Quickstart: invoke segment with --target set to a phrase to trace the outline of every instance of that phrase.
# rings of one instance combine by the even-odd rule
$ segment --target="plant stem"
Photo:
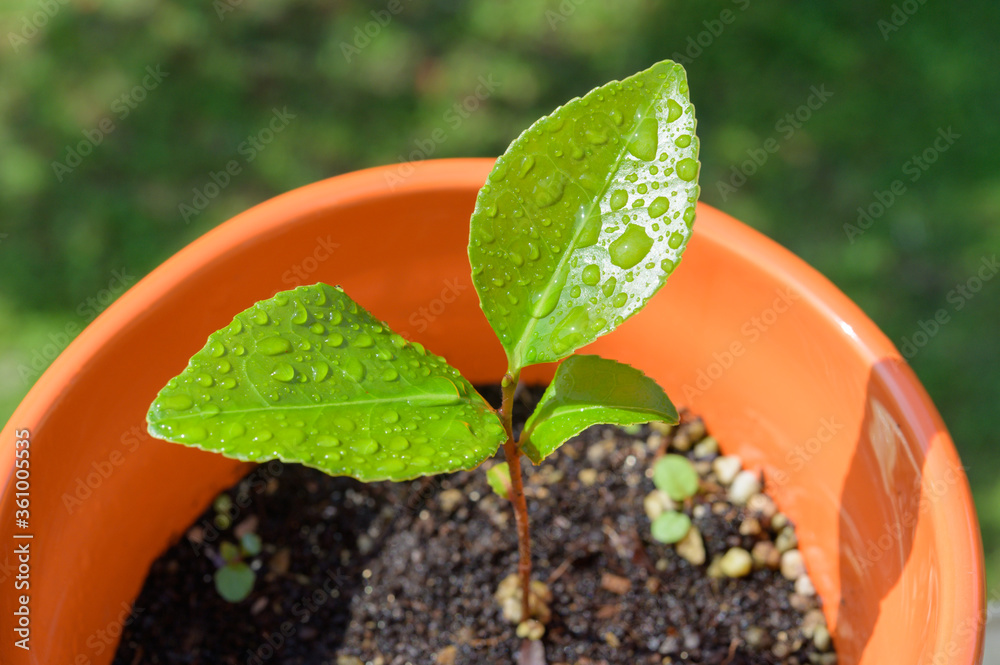
[[[519,559],[518,572],[520,577],[522,592],[522,621],[530,619],[530,604],[529,600],[531,576],[531,550],[529,520],[526,501],[523,488],[519,446],[514,440],[512,426],[513,399],[518,380],[519,371],[516,375],[506,374],[502,382],[502,405],[499,413],[507,434],[507,440],[504,444],[505,457],[509,467],[511,482],[509,498],[513,507],[517,529],[519,550]]]

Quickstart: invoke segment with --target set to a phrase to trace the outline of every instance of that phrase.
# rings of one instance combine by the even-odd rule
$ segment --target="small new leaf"
[[[459,373],[442,359],[405,340],[354,302],[340,289],[318,284],[280,293],[237,315],[231,324],[210,336],[207,345],[193,356],[187,368],[160,392],[146,417],[151,435],[251,462],[277,458],[318,468],[332,475],[348,475],[363,481],[400,480],[475,467],[492,454],[506,438],[502,423],[490,406]]]
[[[512,374],[527,365],[558,360],[613,329],[639,310],[664,283],[679,260],[691,234],[698,195],[698,143],[694,110],[689,100],[685,70],[679,65],[665,60],[622,81],[611,82],[567,103],[523,132],[499,159],[478,196],[471,222],[469,252],[475,286],[485,314],[506,351]]]
[[[686,536],[691,527],[691,519],[684,513],[676,511],[666,511],[657,517],[651,524],[651,534],[654,539],[663,543],[670,544],[678,542]]]
[[[500,496],[505,499],[509,498],[509,494],[511,486],[511,481],[509,465],[507,462],[502,462],[490,468],[487,472],[487,481],[491,488]]]
[[[654,465],[653,472],[653,482],[656,487],[667,494],[674,501],[682,501],[696,494],[699,487],[698,473],[691,462],[685,456],[674,454],[663,455]]]
[[[248,597],[252,590],[255,582],[255,574],[248,565],[242,562],[235,562],[227,564],[216,570],[214,577],[214,584],[219,594],[228,602],[237,603]]]
[[[676,409],[657,383],[629,365],[591,355],[578,355],[566,359],[557,370],[555,376],[526,424],[521,440],[521,449],[536,465],[574,435],[595,424],[627,425],[659,420],[675,424],[678,420]]]

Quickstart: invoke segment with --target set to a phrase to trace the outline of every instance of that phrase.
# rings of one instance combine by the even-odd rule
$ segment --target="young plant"
[[[531,560],[528,515],[522,482],[521,453],[537,464],[575,434],[596,423],[626,425],[655,420],[677,423],[675,407],[656,383],[628,365],[594,356],[572,356],[577,349],[612,331],[639,310],[672,273],[690,237],[698,194],[698,142],[685,72],[680,65],[666,60],[622,81],[609,82],[540,119],[518,137],[500,157],[478,195],[471,221],[469,252],[473,280],[483,311],[507,354],[500,409],[494,410],[446,360],[395,333],[336,287],[318,284],[280,293],[236,315],[229,325],[213,334],[181,374],[170,380],[149,409],[148,424],[151,435],[251,462],[278,458],[365,481],[394,480],[473,469],[503,446],[510,484],[500,484],[512,503],[518,533],[521,621],[530,618]],[[564,359],[518,441],[512,434],[513,395],[523,368]]]
[[[223,541],[220,545],[219,554],[223,563],[218,567],[214,575],[214,582],[217,592],[228,602],[237,603],[248,597],[252,590],[256,579],[256,574],[245,561],[261,553],[261,542],[256,533],[246,533],[241,537],[238,545],[228,541]]]

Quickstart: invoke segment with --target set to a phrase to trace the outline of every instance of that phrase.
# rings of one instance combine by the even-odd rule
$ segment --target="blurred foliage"
[[[817,267],[862,307],[898,346],[943,307],[951,318],[911,361],[953,432],[975,491],[994,583],[1000,578],[1000,448],[991,444],[997,426],[1000,280],[990,281],[958,311],[947,295],[1000,246],[1000,138],[994,121],[1000,114],[1000,51],[995,46],[1000,4],[980,1],[958,7],[946,3],[780,2],[729,0],[700,3],[579,0],[361,1],[353,0],[5,0],[0,15],[0,371],[0,411],[6,419],[36,376],[23,371],[47,344],[88,321],[80,305],[109,286],[115,269],[140,277],[200,234],[244,209],[289,189],[350,170],[402,160],[441,128],[446,138],[418,156],[497,156],[523,127],[564,100],[676,53],[684,54],[701,125],[703,199],[767,233]],[[843,229],[898,178],[907,190],[853,243]],[[239,161],[240,174],[187,223],[178,205],[188,204],[231,159]],[[960,137],[913,183],[905,171],[907,161],[932,146],[939,129],[951,127]],[[239,146],[285,107],[296,117],[250,162]],[[735,193],[717,187],[770,137],[780,146]],[[833,95],[789,136],[777,123],[806,103],[813,85]],[[474,94],[482,76],[500,85],[476,110],[456,124],[454,106]],[[70,173],[54,171],[81,142],[95,144]],[[158,66],[168,75],[140,92],[145,77]]]

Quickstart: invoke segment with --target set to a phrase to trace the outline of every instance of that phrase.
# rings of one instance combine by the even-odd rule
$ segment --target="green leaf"
[[[244,554],[248,556],[255,556],[261,552],[262,543],[260,537],[254,533],[245,533],[241,538],[241,546]]]
[[[568,358],[559,366],[553,379],[526,424],[520,443],[522,450],[536,465],[574,435],[595,424],[609,424],[624,425],[660,420],[670,423],[679,421],[676,409],[658,384],[638,370],[625,364],[591,355],[579,355]]]
[[[558,360],[615,328],[642,307],[672,273],[690,237],[698,195],[698,142],[684,68],[668,60],[620,82],[614,81],[572,101],[536,122],[518,137],[498,160],[478,196],[471,222],[469,253],[475,285],[485,314],[505,349],[512,372],[531,364]]]
[[[244,562],[229,563],[215,571],[214,578],[214,584],[219,594],[228,602],[237,603],[248,597],[252,590],[255,582],[255,573]]]
[[[407,341],[365,311],[339,289],[320,284],[280,293],[237,315],[231,324],[211,335],[205,347],[193,356],[187,368],[160,392],[146,417],[151,435],[252,462],[275,458],[310,465],[333,475],[349,475],[364,481],[399,480],[476,467],[506,439],[502,423],[490,406],[459,373],[442,359]]]
[[[241,553],[238,547],[234,544],[224,540],[220,545],[219,553],[223,560],[227,562],[233,562],[239,560],[241,557]]]
[[[674,454],[663,455],[654,465],[653,472],[653,482],[656,487],[667,494],[673,501],[682,501],[696,494],[699,486],[698,474],[692,463],[685,456]]]
[[[691,519],[684,513],[676,511],[666,511],[657,517],[651,524],[651,534],[654,539],[660,542],[668,544],[676,543],[684,538],[687,534],[691,527]]]
[[[509,465],[507,462],[501,462],[490,468],[487,472],[487,480],[492,489],[500,496],[505,499],[509,498],[509,493],[511,485],[511,481]]]

